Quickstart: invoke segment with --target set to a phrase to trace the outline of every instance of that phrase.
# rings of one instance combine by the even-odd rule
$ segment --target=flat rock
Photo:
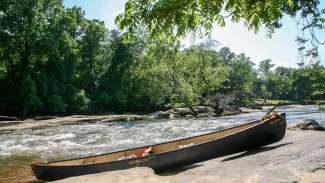
[[[21,124],[21,121],[0,121],[0,127],[5,126],[9,126],[14,125]]]
[[[78,124],[81,123],[98,123],[103,122],[124,121],[132,121],[143,120],[146,118],[142,115],[107,115],[87,116],[83,116],[80,115],[76,116],[72,116],[60,117],[49,119],[40,120],[28,119],[15,124],[6,124],[0,125],[0,133],[3,132],[19,130],[24,129],[40,128],[49,127],[60,125]]]
[[[157,182],[158,183],[209,183],[250,182],[267,183],[274,182],[325,182],[325,140],[325,133],[317,131],[287,131],[286,137],[280,142],[255,150],[236,154],[203,162],[185,167],[183,169],[166,172],[160,175],[156,175],[150,168],[136,168],[125,170],[116,171],[70,178],[55,182],[57,183],[88,183],[92,182],[101,183],[120,183],[124,182],[147,183]]]
[[[170,114],[171,115],[169,112],[165,111],[159,111],[152,113],[147,116],[148,119],[163,119],[170,118]]]
[[[168,178],[162,177],[155,175],[153,170],[149,168],[141,167],[143,168],[137,168],[131,169],[127,171],[123,170],[119,171],[109,172],[97,174],[75,177],[70,178],[59,181],[53,182],[54,183],[126,183],[130,182],[135,183],[146,183],[144,182],[153,183],[164,183],[168,182]]]
[[[58,118],[55,116],[39,116],[34,118],[33,119],[37,121],[42,120],[46,120]]]
[[[19,121],[21,120],[16,117],[4,116],[0,116],[0,121]]]
[[[241,107],[240,110],[241,112],[245,113],[256,112],[260,112],[264,110],[262,108],[248,107]]]

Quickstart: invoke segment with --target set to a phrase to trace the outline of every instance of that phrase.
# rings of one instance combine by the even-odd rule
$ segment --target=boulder
[[[191,117],[196,116],[192,113],[194,112],[188,108],[175,108],[165,111],[159,111],[152,113],[147,116],[148,119],[172,119],[180,117]],[[197,117],[209,117],[216,116],[214,109],[212,107],[204,106],[196,106],[192,109],[197,113]]]
[[[201,113],[196,116],[200,118],[203,117],[201,118],[210,117],[209,114],[210,113]]]
[[[159,111],[152,113],[147,116],[148,119],[166,119],[171,118],[171,114],[167,111]]]
[[[182,116],[191,115],[193,115],[193,112],[188,108],[173,108],[175,109],[168,110],[168,112],[174,114]]]
[[[323,126],[322,126],[316,121],[312,119],[304,119],[306,120],[302,120],[302,121],[288,127],[288,129],[295,130],[295,129],[306,130],[311,130],[324,131],[325,129]]]
[[[169,113],[169,114],[168,118],[171,119],[173,119],[181,117],[179,114],[177,114]]]
[[[222,113],[223,116],[226,116],[239,114],[242,112],[239,110],[223,110]]]
[[[203,114],[203,116],[213,116],[210,114],[214,114],[214,109],[212,107],[204,106],[196,106],[192,108],[194,109],[193,110],[197,113],[198,117],[200,114]],[[189,116],[194,116],[193,111],[188,108],[175,108],[168,111],[168,112],[176,115],[188,117]]]
[[[193,107],[196,112],[199,113],[214,113],[214,108],[207,106],[196,106],[194,107]]]

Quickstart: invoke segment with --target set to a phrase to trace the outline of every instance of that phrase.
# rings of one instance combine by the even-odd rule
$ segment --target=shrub
[[[90,106],[91,100],[87,98],[86,94],[84,90],[80,90],[76,93],[75,93],[72,99],[72,105],[71,107],[73,111],[80,112],[88,112],[90,108]]]
[[[61,113],[66,111],[66,109],[67,105],[64,102],[61,96],[56,95],[52,95],[48,98],[47,102],[48,106],[48,110],[51,112],[56,113]]]

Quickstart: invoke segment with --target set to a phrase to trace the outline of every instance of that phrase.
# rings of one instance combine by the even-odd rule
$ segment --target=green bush
[[[52,95],[48,98],[47,103],[48,109],[50,112],[57,113],[62,113],[66,111],[66,109],[67,105],[64,102],[61,96],[56,95]]]
[[[92,106],[92,110],[97,111],[97,112],[100,111],[105,111],[110,109],[111,100],[111,96],[105,92],[101,92],[97,94],[94,94],[92,97],[92,101],[93,105]]]
[[[20,90],[21,95],[20,97],[23,108],[22,114],[28,114],[32,113],[36,111],[40,108],[42,107],[42,103],[40,99],[37,94],[37,91],[35,83],[30,77],[27,77],[22,83]]]
[[[72,99],[72,105],[71,107],[73,111],[80,112],[88,112],[90,108],[91,100],[89,98],[88,99],[84,90],[80,90],[76,93],[75,93]]]

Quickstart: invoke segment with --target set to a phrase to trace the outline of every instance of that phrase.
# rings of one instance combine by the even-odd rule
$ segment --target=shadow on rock
[[[232,156],[228,158],[222,160],[221,162],[229,161],[240,158],[253,155],[259,153],[272,150],[279,148],[283,146],[290,145],[288,144],[293,144],[293,142],[288,142],[290,143],[285,143],[273,146],[262,147],[257,149],[252,150],[244,152],[238,155]]]

